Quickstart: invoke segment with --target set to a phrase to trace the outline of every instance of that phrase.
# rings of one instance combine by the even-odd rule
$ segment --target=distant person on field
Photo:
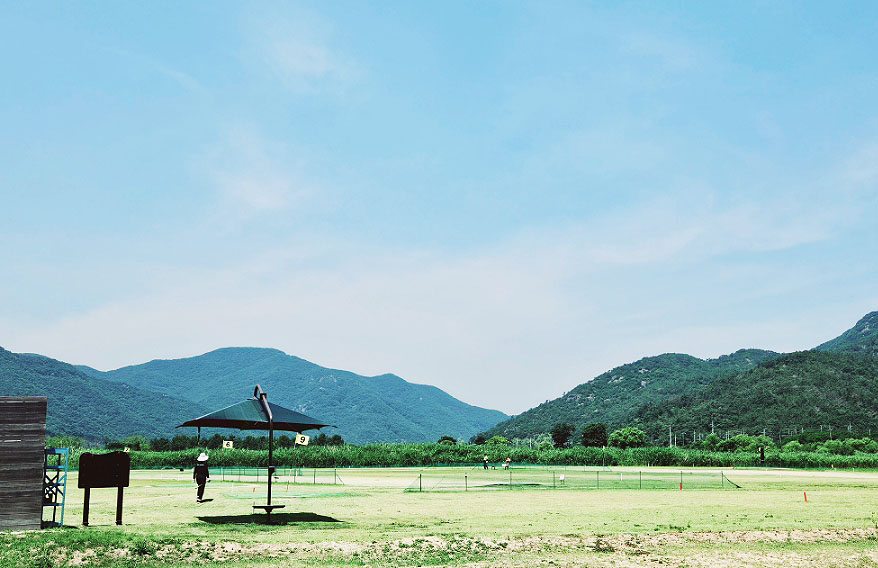
[[[504,469],[509,469],[509,468],[511,464],[511,458],[507,457],[504,464]]]
[[[483,460],[484,465],[484,469],[487,470],[488,468],[488,456],[489,455],[485,454]]]
[[[206,483],[210,481],[208,466],[207,467],[208,455],[203,451],[198,457],[193,472],[193,478],[197,485],[197,502],[202,503]]]

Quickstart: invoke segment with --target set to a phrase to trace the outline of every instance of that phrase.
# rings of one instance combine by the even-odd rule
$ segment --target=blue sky
[[[584,3],[578,2],[84,3],[4,3],[0,10],[0,288],[0,346],[106,369],[237,345],[274,347],[326,366],[367,374],[395,373],[410,381],[433,384],[470,403],[517,414],[617,365],[667,351],[712,358],[747,346],[787,351],[810,348],[841,333],[878,304],[878,7],[873,3]]]

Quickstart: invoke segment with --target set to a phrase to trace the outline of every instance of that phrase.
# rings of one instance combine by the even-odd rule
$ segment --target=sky
[[[392,372],[411,382],[432,384],[471,404],[518,414],[616,366],[669,351],[711,358],[750,346],[784,352],[811,348],[844,332],[878,303],[878,4],[755,2],[335,2],[193,2],[3,2],[0,13],[0,346],[106,370],[153,360],[188,357],[226,346],[273,347],[324,366],[370,375]]]

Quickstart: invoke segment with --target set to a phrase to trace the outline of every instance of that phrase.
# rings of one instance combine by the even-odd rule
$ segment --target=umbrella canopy
[[[243,430],[269,430],[267,492],[267,505],[254,505],[254,507],[265,509],[269,523],[271,511],[286,505],[271,505],[272,479],[275,470],[273,464],[273,433],[275,429],[298,432],[329,426],[303,414],[268,402],[267,397],[259,385],[255,385],[254,396],[241,402],[186,422],[176,427],[198,427],[200,433],[201,427],[237,428]]]
[[[263,409],[261,401],[255,398],[249,398],[241,402],[185,422],[176,427],[208,427],[235,428],[243,430],[269,430],[269,421]],[[265,401],[271,411],[273,418],[273,430],[291,431],[300,433],[306,430],[318,429],[329,425],[303,414],[275,404]]]

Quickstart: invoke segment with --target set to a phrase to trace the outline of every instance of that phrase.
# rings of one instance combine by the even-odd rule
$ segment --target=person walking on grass
[[[210,481],[209,471],[207,466],[208,456],[204,451],[198,457],[193,472],[193,478],[197,485],[197,503],[202,503],[206,483]]]
[[[483,462],[484,466],[484,469],[487,470],[488,468],[488,460],[489,458],[487,454],[484,454]]]

